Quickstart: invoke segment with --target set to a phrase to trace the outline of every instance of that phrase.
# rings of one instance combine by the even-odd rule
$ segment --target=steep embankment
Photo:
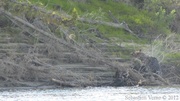
[[[82,58],[77,54],[75,50],[67,48],[67,47],[57,43],[53,43],[53,39],[49,42],[42,37],[46,42],[38,40],[26,32],[21,32],[17,26],[13,28],[19,33],[14,33],[14,30],[11,35],[10,30],[6,28],[2,28],[0,36],[1,40],[0,45],[0,51],[1,57],[0,55],[1,67],[1,81],[0,86],[31,86],[50,85],[54,85],[54,82],[61,86],[91,86],[110,85],[113,81],[113,75],[115,74],[115,70],[109,67],[105,67],[104,65],[96,65],[92,66],[82,62],[87,60],[88,61],[86,57]]]
[[[158,82],[154,81],[149,77],[147,73],[142,73],[141,72],[131,68],[134,67],[128,58],[133,48],[129,43],[119,43],[118,38],[108,38],[102,34],[99,30],[95,28],[94,24],[99,24],[105,26],[115,23],[89,19],[86,20],[77,18],[76,10],[72,11],[74,12],[72,17],[63,12],[56,12],[49,10],[43,8],[26,2],[20,2],[12,1],[14,2],[3,1],[2,6],[3,8],[0,9],[1,16],[1,33],[1,45],[0,50],[1,54],[0,61],[1,65],[0,80],[2,81],[0,84],[2,86],[32,86],[53,85],[74,87],[81,86],[127,86],[127,85],[131,86],[140,84],[141,85],[161,85],[168,84],[165,80],[156,74],[150,74],[154,77],[159,80]],[[123,22],[115,25],[121,26],[120,28],[127,30],[128,26],[122,27]],[[131,35],[132,33],[127,34],[135,39],[140,39],[136,37],[138,36]],[[83,26],[87,25],[85,30],[81,30],[79,26]],[[75,38],[68,37],[73,34],[77,37]],[[141,45],[137,47],[142,47]],[[126,58],[126,54],[128,55]]]

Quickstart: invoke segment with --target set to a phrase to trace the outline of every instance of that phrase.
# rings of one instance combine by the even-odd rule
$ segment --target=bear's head
[[[131,55],[136,58],[140,59],[141,61],[147,56],[142,52],[141,48],[140,50],[132,52]]]

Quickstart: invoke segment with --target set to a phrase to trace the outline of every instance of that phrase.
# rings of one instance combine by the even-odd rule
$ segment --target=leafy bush
[[[153,13],[154,13],[155,16],[152,16],[152,20],[154,20],[156,26],[161,28],[164,27],[168,28],[168,27],[175,17],[176,13],[176,10],[171,7],[168,6],[171,5],[172,7],[173,3],[173,0],[145,0],[145,4],[144,9],[145,9]]]
[[[105,12],[102,11],[102,8],[99,8],[99,10],[90,12],[88,12],[82,15],[83,18],[86,18],[95,20],[99,20],[103,21],[105,18]]]

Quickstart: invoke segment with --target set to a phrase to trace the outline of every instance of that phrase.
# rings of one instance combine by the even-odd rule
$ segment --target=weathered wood
[[[52,36],[54,34],[49,34],[49,33],[42,30],[27,22],[16,16],[13,16],[10,12],[4,11],[3,11],[5,15],[9,17],[11,20],[15,20],[22,23],[23,24],[41,33],[41,34],[46,36],[52,39],[53,40],[54,40],[60,43],[61,44],[65,45],[65,46],[76,50],[76,52],[79,52],[77,53],[82,54],[88,57],[93,58],[94,58],[98,61],[100,61],[104,63],[109,65],[110,66],[114,67],[113,65],[103,59],[103,57],[98,54],[88,52],[88,50],[84,48],[79,46],[75,46],[64,41],[59,38]],[[66,33],[69,31],[63,30],[61,27],[61,30],[65,33]]]
[[[97,20],[88,19],[84,18],[80,18],[77,20],[84,22],[86,22],[92,24],[99,24],[108,26],[116,28],[120,28],[124,29],[129,32],[132,33],[134,32],[132,31],[131,31],[125,22],[119,23],[121,24],[116,23],[108,22]]]
[[[49,33],[38,28],[31,24],[16,16],[13,16],[10,12],[4,11],[3,11],[4,13],[9,19],[17,21],[28,27],[29,27],[39,32],[43,35],[50,38],[51,40],[55,40],[55,41],[60,43],[61,44],[65,45],[65,46],[70,48],[76,50],[77,53],[81,55],[83,55],[89,58],[90,60],[95,61],[102,64],[106,65],[112,68],[113,69],[115,69],[120,68],[122,72],[126,72],[128,68],[125,68],[119,64],[114,64],[112,60],[107,60],[98,52],[93,52],[92,50],[92,52],[85,48],[80,46],[80,45],[77,44],[73,45],[64,41],[61,39],[51,35],[53,35],[53,33]],[[132,71],[133,72],[129,72],[131,76],[132,80],[135,77],[139,77],[143,78],[142,76],[137,73],[136,73]],[[68,32],[68,31],[62,28],[61,29],[62,32],[67,34]],[[109,25],[112,23],[101,22],[100,23]],[[115,25],[113,26],[121,26],[119,25],[113,24]],[[139,82],[139,79],[137,79],[138,81],[136,82]],[[137,76],[134,76],[135,75]]]
[[[79,87],[77,85],[70,83],[69,83],[59,80],[52,78],[51,81],[61,86],[66,87]]]
[[[142,76],[151,76],[155,78],[153,79],[156,79],[158,82],[157,82],[154,80],[152,81],[151,79],[146,82],[147,85],[147,82],[151,81],[151,83],[158,85],[159,82],[160,82],[161,85],[169,85],[171,84],[159,75],[155,73],[146,73]]]

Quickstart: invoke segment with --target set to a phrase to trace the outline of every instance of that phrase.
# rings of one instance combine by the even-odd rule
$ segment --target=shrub
[[[176,10],[175,9],[171,7],[169,7],[173,5],[173,0],[145,0],[145,4],[144,9],[145,9],[155,14],[154,15],[153,17],[152,15],[152,21],[153,19],[156,24],[155,25],[163,27],[161,26],[165,26],[167,29],[168,27],[171,23],[175,17],[176,13]]]
[[[152,44],[145,48],[144,52],[150,56],[156,57],[159,61],[160,62],[164,62],[169,59],[171,58],[171,60],[177,59],[180,58],[180,50],[179,52],[180,47],[178,43],[175,41],[179,40],[178,38],[180,37],[175,34],[171,34],[165,38],[163,37],[164,38],[159,37],[155,40],[154,40]]]

